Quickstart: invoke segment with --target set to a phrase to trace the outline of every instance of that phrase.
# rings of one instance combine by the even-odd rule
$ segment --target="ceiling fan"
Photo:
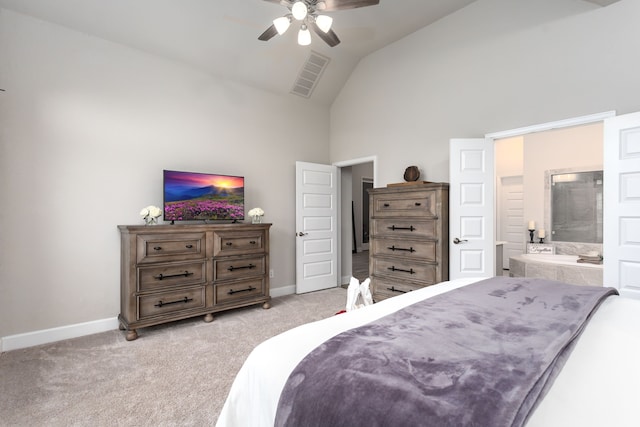
[[[340,40],[336,34],[331,28],[333,19],[327,15],[317,14],[320,12],[329,12],[375,5],[379,4],[379,0],[263,0],[273,3],[281,4],[289,9],[289,13],[281,17],[274,20],[272,25],[258,37],[259,40],[266,41],[278,34],[283,35],[292,23],[296,21],[300,22],[300,29],[298,33],[298,44],[303,45],[309,45],[311,42],[311,35],[309,29],[311,29],[324,41],[331,47],[338,45]]]

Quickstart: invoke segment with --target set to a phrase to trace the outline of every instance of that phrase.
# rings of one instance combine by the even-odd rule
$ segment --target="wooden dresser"
[[[379,301],[389,297],[448,280],[449,265],[448,218],[449,185],[445,183],[421,183],[369,189],[370,214],[369,222],[370,226],[369,271],[374,301]]]
[[[121,311],[119,316],[120,330],[127,330],[126,340],[136,340],[138,328],[159,324],[200,315],[208,322],[212,321],[215,312],[261,303],[265,309],[269,308],[269,229],[271,224],[204,224],[194,225],[118,226],[121,234]]]

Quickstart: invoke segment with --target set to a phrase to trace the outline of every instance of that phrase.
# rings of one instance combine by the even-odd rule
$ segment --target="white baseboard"
[[[294,285],[288,285],[290,286],[285,286],[281,287],[273,288],[270,289],[270,294],[271,298],[284,296],[294,294],[296,293],[296,286]]]
[[[116,317],[105,319],[92,321],[84,323],[65,326],[20,334],[13,335],[0,338],[0,351],[2,352],[24,348],[83,336],[118,329],[119,325],[118,319]]]
[[[63,340],[68,339],[76,338],[87,335],[118,329],[119,325],[117,317],[92,321],[83,323],[13,335],[0,338],[0,352],[10,351]],[[271,297],[279,297],[296,293],[296,285],[287,286],[274,288],[270,290]]]

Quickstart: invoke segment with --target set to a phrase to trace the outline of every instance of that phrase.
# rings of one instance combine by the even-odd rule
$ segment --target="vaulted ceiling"
[[[296,39],[297,31],[289,31],[268,41],[261,41],[257,38],[274,20],[288,12],[284,6],[270,1],[258,0],[0,0],[0,7],[64,26],[80,32],[105,39],[190,65],[219,78],[237,81],[262,89],[291,96],[295,81],[312,51],[328,58],[329,62],[308,101],[328,105],[332,103],[360,59],[372,52],[398,40],[474,2],[476,0],[381,0],[379,5],[327,13],[334,18],[333,28],[341,41],[336,47],[329,47],[313,33],[311,46],[299,46]],[[599,4],[612,2],[612,0],[587,0]]]
[[[340,44],[332,48],[328,46],[313,33],[311,46],[297,45],[297,31],[289,31],[266,42],[258,40],[258,36],[277,18],[288,12],[284,6],[261,0],[0,0],[0,7],[8,9],[67,27],[85,33],[188,64],[220,78],[234,80],[259,88],[289,96],[296,79],[312,50],[330,59],[309,101],[330,104],[362,57],[419,29],[471,3],[476,0],[381,0],[379,5],[329,13],[334,19],[333,28],[341,40]]]

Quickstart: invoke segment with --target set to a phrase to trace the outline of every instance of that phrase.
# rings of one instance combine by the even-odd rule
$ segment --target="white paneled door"
[[[606,197],[604,201],[604,238],[603,245],[604,267],[604,285],[616,287],[622,295],[640,299],[640,112],[606,119],[604,123],[604,193]]]
[[[494,146],[493,139],[451,139],[450,144],[450,245],[450,279],[474,277],[490,277],[495,275],[494,199]]]
[[[500,199],[500,211],[497,223],[498,240],[504,241],[502,266],[509,268],[509,258],[523,253],[526,243],[526,236],[523,231],[524,227],[524,209],[523,186],[523,176],[501,177],[500,190],[501,194]],[[502,272],[496,272],[498,276]]]
[[[338,179],[336,166],[318,164],[302,162],[296,162],[296,294],[305,293],[338,286],[337,258],[338,250],[338,232],[337,217],[338,207]]]

